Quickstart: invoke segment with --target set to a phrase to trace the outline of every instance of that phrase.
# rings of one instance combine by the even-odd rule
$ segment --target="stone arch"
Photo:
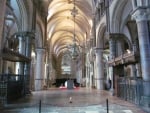
[[[36,29],[35,42],[35,47],[38,48],[42,48],[43,46],[43,33],[41,25],[37,23],[36,25]]]
[[[46,30],[45,32],[44,22],[43,22],[41,17],[37,14],[36,17],[36,30],[35,34],[37,35],[35,37],[36,45],[34,46],[38,47],[43,48],[45,44],[45,40],[43,40],[47,38],[45,38],[45,34]]]
[[[22,0],[17,0],[15,1],[11,1],[11,5],[14,11],[15,17],[16,15],[17,22],[19,29],[19,31],[27,31],[28,27],[27,24],[28,26],[28,17],[27,19],[28,15],[27,17],[27,12],[25,4]]]
[[[18,41],[16,40],[18,39],[14,39],[15,34],[19,32],[26,31],[30,30],[29,29],[28,27],[29,23],[29,18],[28,18],[30,14],[28,12],[27,14],[27,9],[31,11],[32,11],[30,6],[30,9],[27,8],[25,2],[21,0],[12,0],[14,1],[10,0],[12,1],[6,1],[8,2],[7,5],[7,6],[5,14],[5,22],[6,22],[7,21],[7,17],[8,17],[8,21],[10,17],[13,21],[11,22],[13,23],[9,29],[5,29],[9,27],[5,24],[7,23],[5,23],[4,28],[4,34],[3,39],[4,45],[2,45],[2,48],[5,44],[6,45],[8,38],[13,41],[15,40],[15,45],[17,45]],[[30,4],[29,2],[28,4]]]
[[[99,29],[98,27],[98,32],[96,38],[97,36],[96,41],[96,47],[101,48],[105,47],[104,46],[104,42],[103,44],[104,40],[104,36],[106,28],[106,24],[105,23],[101,23]]]
[[[109,9],[110,13],[110,32],[113,33],[119,33],[120,31],[120,25],[119,27],[120,24],[122,13],[124,7],[127,2],[126,0],[121,1],[119,0],[118,1],[114,1],[112,5],[111,3],[112,7],[110,11]]]
[[[121,34],[119,33],[126,35],[123,38],[123,39],[128,45],[131,50],[132,48],[131,42],[132,43],[131,35],[129,31],[129,30],[126,25],[127,24],[127,20],[128,22],[131,18],[130,19],[130,14],[133,8],[132,7],[132,1],[128,0],[117,0],[119,1],[114,1],[111,7],[112,7],[110,11],[110,32],[113,33],[117,33]]]

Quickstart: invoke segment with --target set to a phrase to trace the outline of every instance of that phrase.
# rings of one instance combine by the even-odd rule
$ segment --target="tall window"
[[[134,0],[134,4],[136,8],[137,6],[137,0]]]

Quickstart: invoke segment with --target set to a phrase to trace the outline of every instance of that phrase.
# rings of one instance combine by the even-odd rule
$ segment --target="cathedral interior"
[[[108,112],[108,103],[110,107],[110,113],[150,113],[150,0],[0,0],[0,112],[3,113],[82,113],[106,113],[106,107]]]

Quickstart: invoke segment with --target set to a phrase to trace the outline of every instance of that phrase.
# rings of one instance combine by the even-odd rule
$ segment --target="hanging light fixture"
[[[73,1],[74,5],[73,9],[71,11],[71,15],[73,16],[74,26],[73,41],[72,50],[72,59],[75,60],[76,60],[76,59],[78,56],[78,45],[77,47],[75,36],[76,38],[75,29],[75,22],[76,16],[78,13],[78,11],[75,6],[75,0]]]

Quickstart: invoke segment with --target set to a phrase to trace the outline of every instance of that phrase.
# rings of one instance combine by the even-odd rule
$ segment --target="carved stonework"
[[[132,15],[132,18],[136,20],[137,22],[141,21],[148,20],[150,19],[150,13],[148,9],[144,8],[137,8]]]
[[[44,55],[45,51],[45,49],[41,48],[37,48],[36,51],[39,55]]]
[[[22,37],[26,37],[27,36],[33,38],[35,37],[35,33],[31,31],[32,32],[28,31],[23,31],[25,32],[18,32],[13,35],[16,35],[17,37],[21,36]]]
[[[113,59],[110,59],[108,62],[109,66],[123,65],[135,64],[136,63],[139,61],[139,54],[134,53],[136,52],[132,52],[129,54],[130,53],[126,53],[117,57]]]

